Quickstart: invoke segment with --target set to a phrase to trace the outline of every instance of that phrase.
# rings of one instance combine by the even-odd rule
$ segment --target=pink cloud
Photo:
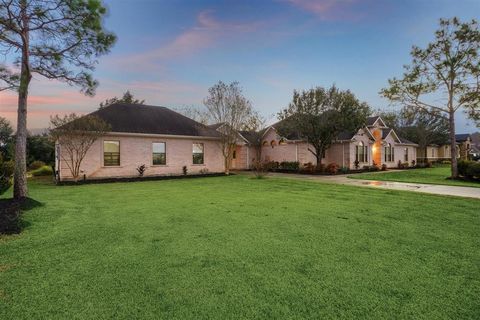
[[[195,25],[179,34],[169,42],[161,46],[145,52],[111,59],[108,63],[118,65],[127,66],[132,65],[136,71],[143,69],[157,68],[159,62],[163,62],[166,60],[176,59],[197,54],[202,51],[216,46],[222,39],[234,39],[239,36],[252,33],[262,28],[265,23],[264,21],[250,22],[233,22],[221,21],[213,17],[211,10],[204,10],[197,15],[197,20]],[[135,64],[131,65],[133,60]]]
[[[369,1],[353,0],[283,0],[295,7],[296,7],[313,14],[322,20],[357,20],[365,16],[365,13],[359,9],[359,5]]]

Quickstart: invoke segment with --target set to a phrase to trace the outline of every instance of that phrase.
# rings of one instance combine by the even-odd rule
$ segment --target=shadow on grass
[[[8,199],[0,199],[0,234],[15,234],[20,233],[22,229],[29,226],[29,223],[21,219],[21,214],[23,211],[27,211],[37,207],[44,206],[41,202],[30,198],[26,198],[22,200]]]

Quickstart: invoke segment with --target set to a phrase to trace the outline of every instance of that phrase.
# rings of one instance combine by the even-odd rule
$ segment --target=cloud
[[[216,46],[220,42],[224,40],[233,40],[240,36],[253,33],[261,28],[266,22],[262,21],[236,22],[221,21],[215,18],[212,10],[206,10],[199,12],[196,18],[196,24],[192,27],[180,33],[169,42],[161,46],[142,53],[128,55],[117,58],[110,59],[111,64],[127,66],[130,65],[138,72],[140,68],[143,69],[158,68],[159,64],[163,63],[167,61],[196,55],[200,52]]]
[[[293,6],[313,14],[322,20],[328,21],[345,20],[357,20],[365,16],[365,12],[361,10],[360,5],[369,1],[353,0],[283,0]]]

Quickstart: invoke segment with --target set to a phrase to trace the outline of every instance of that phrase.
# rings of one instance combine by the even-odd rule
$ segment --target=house
[[[88,151],[81,165],[82,178],[89,179],[96,179],[118,177],[130,177],[139,176],[136,168],[142,165],[146,166],[145,176],[168,175],[181,175],[185,165],[189,173],[211,172],[224,172],[224,162],[219,144],[220,136],[219,132],[171,110],[167,108],[147,105],[127,104],[119,103],[100,109],[90,114],[101,118],[111,126],[111,131],[96,141]],[[67,162],[67,156],[61,145],[56,144],[56,170],[59,180],[67,180],[72,178]]]
[[[181,175],[185,166],[189,174],[225,172],[225,165],[221,145],[221,135],[223,124],[206,126],[167,108],[147,105],[118,103],[98,110],[90,114],[98,117],[110,125],[111,130],[94,142],[81,164],[81,179],[96,179],[138,176],[137,168],[145,164],[145,176]],[[392,167],[397,167],[399,162],[411,164],[417,157],[417,145],[398,136],[393,129],[387,127],[379,116],[368,118],[364,127],[355,132],[342,132],[325,153],[322,160],[323,164],[334,163],[344,167],[354,168],[374,165]],[[298,162],[302,165],[310,163],[316,165],[316,158],[310,150],[311,146],[302,139],[293,133],[286,136],[280,136],[277,130],[278,122],[259,133],[239,131],[230,169],[250,169],[258,154],[258,145],[261,145],[261,161]],[[72,179],[68,164],[68,157],[61,144],[56,142],[56,173],[60,181]]]
[[[436,162],[445,160],[448,161],[451,159],[451,148],[450,144],[439,145],[435,144],[430,144],[424,150],[418,149],[418,155],[419,159],[426,160],[430,162]],[[475,148],[473,148],[472,139],[470,134],[455,134],[456,144],[456,154],[458,159],[462,159],[466,160],[472,157],[472,152],[474,153]]]
[[[339,135],[330,148],[326,150],[322,160],[323,164],[335,163],[343,167],[353,168],[367,166],[384,164],[391,168],[398,166],[398,162],[411,164],[412,160],[416,160],[417,144],[404,139],[398,136],[393,129],[387,127],[381,117],[368,117],[365,126],[356,132],[344,132]],[[298,162],[302,165],[309,163],[316,164],[316,159],[314,155],[309,149],[314,149],[294,133],[289,134],[285,137],[280,135],[277,130],[280,122],[270,126],[263,132],[261,146],[261,161],[266,162],[272,161],[279,162]],[[239,132],[239,141],[237,145],[232,168],[239,169],[248,169],[254,159],[255,152],[254,143],[250,139],[248,132]]]

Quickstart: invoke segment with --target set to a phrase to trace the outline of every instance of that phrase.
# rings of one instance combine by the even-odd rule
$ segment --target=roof
[[[456,134],[455,137],[456,141],[459,142],[463,142],[468,140],[469,137],[470,139],[470,134]]]
[[[386,129],[382,129],[382,139],[384,139],[391,133],[393,129],[389,128],[384,128]]]
[[[401,137],[398,137],[401,143],[404,144],[418,145],[418,144],[409,140],[405,139]]]
[[[256,133],[249,131],[239,131],[240,135],[248,141],[248,142],[253,144],[256,143],[256,139],[258,139],[257,137],[261,136],[260,135]]]
[[[148,105],[120,103],[116,103],[95,111],[89,115],[97,116],[109,124],[112,132],[152,134],[177,135],[190,136],[219,137],[220,133],[206,126],[176,112],[164,107]]]
[[[223,126],[226,123],[218,123],[214,124],[208,125],[208,127],[214,130],[216,130]]]
[[[351,140],[355,135],[355,133],[346,131],[342,132],[337,135],[337,140]]]
[[[373,124],[381,117],[377,116],[371,116],[373,117],[368,117],[366,121],[366,125],[369,126],[375,125]]]

